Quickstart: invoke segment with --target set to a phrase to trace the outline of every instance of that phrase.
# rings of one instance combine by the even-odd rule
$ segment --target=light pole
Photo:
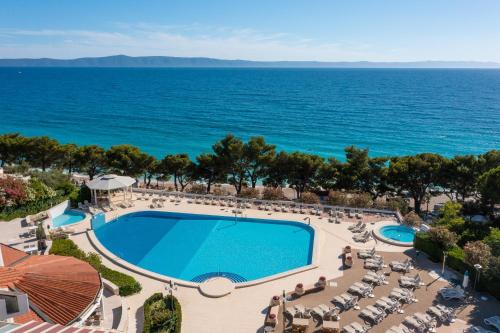
[[[445,264],[447,256],[447,252],[445,251],[443,251],[443,259],[442,270],[441,275],[444,276]]]
[[[474,291],[476,289],[476,285],[479,281],[480,277],[480,274],[482,267],[480,264],[475,264],[474,267],[476,271],[476,274],[474,284],[474,289],[473,287]]]

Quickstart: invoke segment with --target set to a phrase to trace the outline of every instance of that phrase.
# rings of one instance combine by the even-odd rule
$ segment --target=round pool
[[[52,218],[52,224],[53,228],[56,228],[69,225],[80,222],[85,219],[86,215],[83,213],[78,211],[72,210],[67,210],[62,214],[58,216]]]
[[[256,280],[311,264],[314,238],[314,230],[309,226],[299,222],[229,217],[152,211],[128,213],[93,230],[100,243],[115,255],[128,262],[146,270],[183,280],[199,283],[216,276],[223,276],[237,283]]]
[[[380,228],[376,230],[375,235],[379,239],[388,243],[397,245],[412,246],[415,234],[415,230],[410,227],[402,225],[388,225]]]

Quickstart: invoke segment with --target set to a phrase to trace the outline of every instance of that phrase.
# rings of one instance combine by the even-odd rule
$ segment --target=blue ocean
[[[343,159],[343,148],[349,145],[368,147],[372,156],[414,154],[424,152],[434,152],[447,155],[478,153],[500,148],[500,70],[348,69],[216,69],[112,68],[0,68],[0,133],[19,132],[27,136],[48,135],[64,143],[97,144],[107,147],[125,143],[133,144],[158,157],[171,153],[187,152],[192,156],[211,150],[211,145],[227,133],[232,133],[245,139],[260,134],[280,149],[290,151],[297,150]]]

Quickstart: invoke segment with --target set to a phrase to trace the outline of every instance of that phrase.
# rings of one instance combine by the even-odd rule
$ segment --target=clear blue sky
[[[48,0],[0,0],[0,58],[35,57],[70,58],[84,56],[100,56],[116,54],[143,55],[202,56],[230,59],[354,61],[472,60],[500,62],[500,0],[326,0],[310,1],[256,0],[250,1],[208,0],[156,0],[152,1],[110,0],[60,1]]]

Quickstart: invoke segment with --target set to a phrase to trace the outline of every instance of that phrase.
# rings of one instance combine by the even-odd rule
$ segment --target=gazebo
[[[98,199],[103,197],[102,193],[104,192],[110,204],[112,203],[112,193],[119,190],[123,192],[123,201],[126,201],[128,199],[132,200],[132,185],[136,183],[136,179],[126,176],[121,176],[113,174],[107,174],[99,177],[88,182],[87,186],[88,186],[91,191],[92,204],[98,205]],[[99,196],[98,194],[102,194]]]

